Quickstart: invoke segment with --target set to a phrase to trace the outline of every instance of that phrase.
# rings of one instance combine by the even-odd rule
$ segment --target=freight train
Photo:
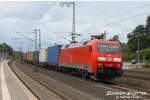
[[[63,45],[57,45],[49,47],[45,49],[40,49],[40,51],[34,52],[28,52],[24,54],[23,59],[28,62],[35,63],[41,66],[47,66],[45,67],[56,69],[62,71],[66,73],[77,74],[81,75],[83,78],[88,79],[91,77],[95,79],[111,79],[122,75],[123,71],[122,70],[122,53],[120,43],[117,41],[113,41],[101,40],[93,39],[95,40],[91,40],[81,43],[74,43],[62,46]]]

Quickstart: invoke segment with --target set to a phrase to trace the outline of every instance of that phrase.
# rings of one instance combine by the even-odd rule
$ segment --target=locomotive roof
[[[116,41],[102,40],[99,40],[95,39],[94,40],[84,41],[86,42],[73,43],[63,46],[62,48],[69,48],[80,47],[86,45],[90,45],[100,43],[105,44],[109,43],[107,44],[120,44],[118,43],[120,42]]]
[[[119,42],[117,41],[104,40],[99,40],[96,39],[88,41],[88,44],[93,44],[97,43],[108,44],[106,43],[111,44],[119,44]]]

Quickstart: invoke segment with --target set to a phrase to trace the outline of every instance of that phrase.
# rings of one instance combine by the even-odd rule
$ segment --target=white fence
[[[150,67],[150,64],[139,63],[135,64],[127,63],[123,63],[123,69],[136,69],[144,67]]]

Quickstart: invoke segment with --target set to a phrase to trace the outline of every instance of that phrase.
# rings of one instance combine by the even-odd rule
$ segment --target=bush
[[[132,53],[128,51],[124,51],[122,56],[124,61],[131,61],[132,59],[136,59],[137,57],[136,58],[136,53]]]
[[[150,59],[150,46],[149,48],[143,49],[142,52],[142,56],[146,59]]]

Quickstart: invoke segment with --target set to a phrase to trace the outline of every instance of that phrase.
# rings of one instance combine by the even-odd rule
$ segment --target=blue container
[[[48,64],[51,65],[58,65],[59,63],[59,55],[61,47],[61,45],[57,45],[49,47],[48,48],[48,57],[47,55],[48,59],[46,60],[48,60]]]
[[[39,61],[39,51],[35,51],[37,52],[33,52],[33,62],[36,63]]]

